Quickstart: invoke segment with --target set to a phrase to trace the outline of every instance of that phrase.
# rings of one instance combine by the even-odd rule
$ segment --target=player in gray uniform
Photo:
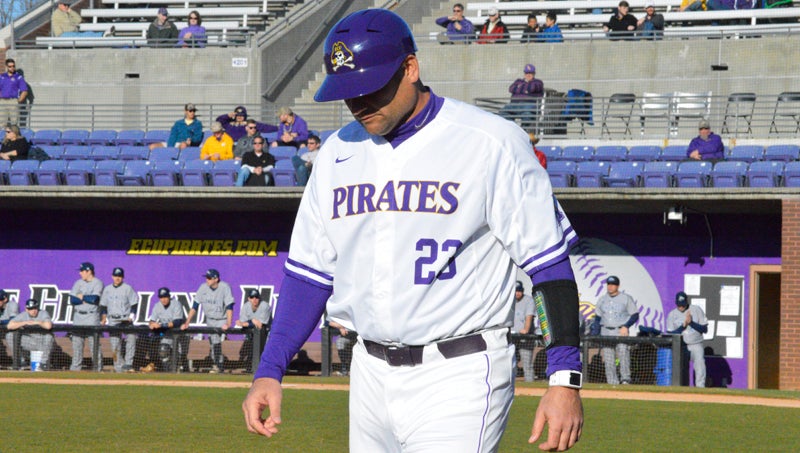
[[[18,304],[9,302],[9,295],[4,290],[0,289],[0,326],[6,326],[19,312],[19,308]],[[16,352],[14,346],[14,337],[18,334],[14,332],[7,332],[5,336],[8,351],[10,351],[9,355],[12,359],[12,364],[16,364],[15,356]]]
[[[236,327],[257,329],[261,329],[260,346],[259,351],[263,351],[264,346],[272,318],[272,311],[269,303],[261,300],[261,293],[256,289],[251,289],[248,293],[248,301],[241,307],[239,320],[235,323]],[[241,350],[246,351],[254,352],[253,345],[253,336],[248,336],[243,343]],[[248,357],[248,372],[250,371],[251,357]]]
[[[124,282],[124,269],[116,266],[112,272],[112,283],[104,288],[100,302],[101,324],[111,326],[130,327],[135,319],[138,302],[138,296],[135,290],[128,284]],[[115,332],[110,334],[110,342],[113,353],[114,368],[116,372],[133,371],[133,360],[135,355],[136,341],[136,334],[124,334]],[[122,347],[123,334],[125,342],[125,353],[123,358]]]
[[[604,336],[628,336],[630,327],[638,321],[639,315],[634,299],[630,295],[619,291],[619,278],[615,276],[610,276],[606,279],[607,291],[598,301],[595,310],[595,316],[592,328],[592,334]],[[607,383],[614,385],[622,384],[631,384],[630,349],[629,344],[619,343],[615,347],[607,346],[602,347],[602,352],[604,363]],[[616,366],[616,359],[619,359],[620,372],[618,377]]]
[[[706,316],[701,308],[690,304],[689,298],[685,292],[681,291],[676,294],[676,307],[667,315],[667,331],[671,334],[681,334],[684,342],[691,355],[695,377],[695,386],[700,387],[706,387],[706,368],[704,356],[703,336],[708,330],[708,324]]]
[[[230,286],[225,282],[221,282],[219,272],[215,269],[208,269],[205,275],[206,283],[200,285],[195,295],[195,300],[184,324],[181,328],[184,330],[188,328],[200,305],[202,305],[205,315],[205,322],[208,327],[221,327],[224,331],[233,325],[232,318],[234,300]],[[211,357],[213,364],[210,373],[218,373],[224,371],[224,358],[222,354],[222,334],[209,334],[209,339],[211,350]]]
[[[32,299],[26,301],[26,311],[17,315],[8,323],[8,330],[14,330],[30,326],[38,326],[46,330],[52,329],[52,322],[49,313],[45,310],[40,310],[40,305],[39,301]],[[25,351],[42,351],[42,355],[40,363],[42,370],[47,370],[51,351],[54,339],[52,333],[45,333],[38,331],[30,331],[23,330],[21,334],[20,343],[21,349]]]
[[[175,371],[174,364],[170,364],[171,353],[175,343],[174,336],[168,334],[168,330],[181,326],[185,323],[185,318],[183,310],[181,306],[178,302],[172,300],[170,291],[167,287],[163,287],[158,290],[159,303],[153,307],[149,320],[149,327],[151,331],[147,342],[151,360],[160,362],[162,370],[169,371]],[[158,350],[157,354],[154,352]]]
[[[525,335],[530,334],[534,328],[534,317],[535,311],[533,298],[524,293],[524,286],[521,281],[517,281],[516,284],[514,298],[514,324],[511,332]],[[533,365],[533,351],[535,343],[534,339],[524,338],[519,338],[515,340],[515,346],[520,357],[522,363],[524,378],[525,382],[531,382],[535,379]]]
[[[88,261],[80,264],[79,270],[81,278],[76,281],[70,293],[70,301],[73,311],[73,326],[100,326],[100,313],[99,304],[104,286],[102,281],[95,277],[95,270],[93,264]],[[71,338],[73,349],[73,354],[70,371],[80,371],[82,367],[84,346],[84,340],[88,340],[88,347],[91,355],[94,350],[94,336],[89,333],[72,333]],[[102,350],[98,348],[97,362],[93,361],[93,370],[102,371]]]

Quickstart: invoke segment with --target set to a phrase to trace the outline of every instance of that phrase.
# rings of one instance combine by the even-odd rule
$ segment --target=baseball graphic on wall
[[[581,314],[587,320],[594,316],[594,306],[600,296],[606,292],[605,281],[607,277],[614,275],[620,278],[620,290],[633,297],[639,310],[640,316],[638,323],[631,329],[630,335],[635,336],[638,332],[639,325],[663,329],[665,316],[659,293],[655,284],[649,273],[636,258],[622,248],[610,242],[595,238],[583,238],[570,251],[570,258],[579,292]]]

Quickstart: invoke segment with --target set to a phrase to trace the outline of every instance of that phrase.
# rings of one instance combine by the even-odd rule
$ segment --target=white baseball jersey
[[[673,331],[682,326],[685,320],[687,311],[691,314],[693,322],[702,325],[707,324],[707,319],[705,314],[701,308],[695,305],[690,305],[686,311],[682,312],[676,308],[669,313],[667,319],[667,331]],[[703,334],[689,325],[682,332],[683,339],[686,344],[695,344],[702,343],[704,339]]]
[[[419,345],[496,326],[512,326],[515,262],[528,273],[565,257],[576,235],[553,195],[548,175],[530,151],[529,137],[512,123],[467,104],[446,98],[439,113],[423,128],[395,148],[381,137],[370,136],[359,123],[350,123],[328,139],[305,190],[293,232],[286,268],[289,274],[334,289],[326,308],[330,318],[370,340]]]

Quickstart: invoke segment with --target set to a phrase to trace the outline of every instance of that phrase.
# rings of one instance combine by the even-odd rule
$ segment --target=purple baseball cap
[[[526,65],[524,68],[524,73],[535,73],[536,71],[535,66],[532,64],[526,64]]]

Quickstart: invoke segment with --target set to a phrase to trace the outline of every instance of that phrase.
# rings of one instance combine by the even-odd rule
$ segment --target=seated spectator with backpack
[[[18,126],[16,125],[10,125],[5,127],[5,136],[0,147],[0,158],[4,160],[8,160],[12,161],[28,159],[28,155],[31,145],[26,138],[22,135]]]

